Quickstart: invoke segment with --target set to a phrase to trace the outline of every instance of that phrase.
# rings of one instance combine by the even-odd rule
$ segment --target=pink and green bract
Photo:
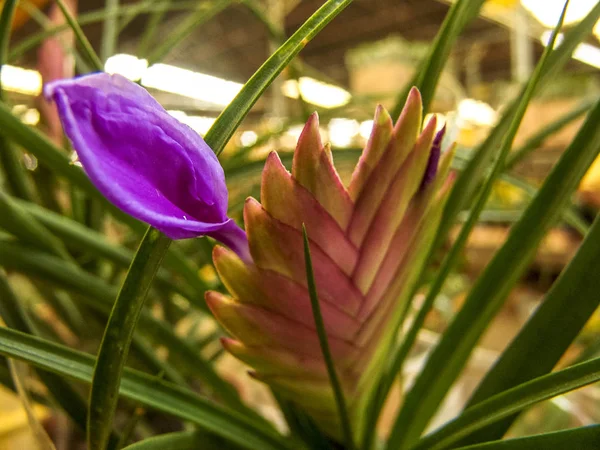
[[[419,92],[413,88],[396,126],[384,108],[378,107],[371,136],[346,189],[334,167],[330,147],[321,143],[317,115],[310,116],[295,150],[291,174],[285,169],[276,153],[269,154],[262,176],[261,203],[250,197],[245,203],[244,218],[252,262],[244,262],[234,252],[219,246],[214,249],[213,257],[218,273],[232,296],[208,291],[206,301],[217,319],[233,337],[222,340],[224,347],[232,354],[253,368],[251,375],[267,384],[307,412],[323,430],[335,437],[341,436],[338,413],[315,326],[307,286],[302,233],[303,222],[308,233],[316,283],[329,344],[355,429],[359,429],[361,412],[374,385],[375,373],[383,367],[385,351],[408,307],[408,296],[422,267],[438,225],[451,182],[448,175],[452,152],[439,153],[444,130],[436,133],[436,118],[431,119],[422,130],[422,104]]]

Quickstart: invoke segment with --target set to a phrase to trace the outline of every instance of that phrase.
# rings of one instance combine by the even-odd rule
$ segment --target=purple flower
[[[248,244],[245,233],[227,215],[228,194],[222,168],[214,153],[197,133],[168,114],[156,100],[143,88],[121,76],[98,73],[78,78],[53,82],[45,86],[44,95],[56,103],[64,129],[90,179],[103,195],[120,209],[134,217],[153,226],[172,239],[182,239],[206,235],[217,239],[233,249],[242,259],[249,260]]]

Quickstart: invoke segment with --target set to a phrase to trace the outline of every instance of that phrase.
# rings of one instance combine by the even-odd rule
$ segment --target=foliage
[[[426,283],[430,289],[406,334],[398,333],[404,323],[395,323],[392,336],[379,351],[387,365],[380,366],[360,422],[350,421],[332,357],[315,284],[308,234],[304,228],[306,274],[314,320],[344,432],[328,432],[296,404],[273,391],[280,414],[285,418],[287,431],[283,432],[240,398],[237,386],[217,368],[224,330],[199,331],[205,324],[216,325],[203,299],[208,290],[223,292],[227,289],[214,273],[211,257],[213,243],[205,237],[174,242],[122,213],[106,200],[70,158],[70,148],[22,122],[12,111],[8,95],[0,95],[0,165],[3,183],[0,194],[0,317],[6,326],[0,328],[0,356],[30,363],[44,388],[35,395],[64,412],[87,436],[90,450],[179,448],[270,449],[320,448],[375,449],[506,449],[549,448],[598,442],[598,425],[516,439],[502,439],[519,414],[533,405],[600,380],[600,361],[591,357],[553,372],[598,306],[600,246],[600,219],[587,221],[571,200],[574,189],[600,151],[600,100],[586,102],[548,126],[511,154],[514,138],[530,100],[565,65],[576,46],[584,40],[600,17],[600,3],[578,24],[566,31],[561,46],[548,46],[533,75],[487,137],[468,157],[457,156],[451,166],[458,173],[429,252],[419,255],[426,268],[413,275],[418,282],[407,297],[406,308]],[[256,196],[265,157],[253,155],[253,149],[282,134],[286,127],[260,136],[256,144],[231,150],[231,139],[255,103],[288,66],[295,78],[315,71],[298,60],[305,45],[351,4],[353,0],[328,0],[287,40],[267,21],[254,0],[197,2],[143,1],[120,5],[118,1],[107,1],[105,9],[76,17],[61,0],[56,1],[66,16],[66,24],[50,25],[20,42],[10,42],[10,26],[17,2],[6,0],[0,16],[0,66],[48,38],[71,27],[84,60],[98,70],[104,65],[83,32],[82,26],[103,21],[102,58],[114,51],[120,29],[141,13],[151,16],[139,49],[153,62],[159,62],[196,28],[236,3],[251,10],[280,45],[221,113],[204,138],[221,160],[230,193],[230,214],[235,217],[248,194]],[[389,437],[377,436],[377,424],[387,400],[448,277],[456,271],[464,245],[475,224],[482,220],[492,187],[500,179],[526,191],[531,200],[515,215],[510,235],[467,294],[465,301],[437,342],[399,408]],[[486,332],[552,226],[563,220],[585,235],[578,252],[548,292],[546,298],[485,376],[462,412],[434,432],[425,431]],[[483,1],[456,0],[412,82],[422,93],[427,111],[454,43],[481,8]],[[585,113],[585,123],[539,189],[509,171],[556,131]],[[156,26],[168,11],[189,11],[187,17],[151,51]],[[333,151],[337,166],[355,165],[359,151]],[[467,214],[460,233],[449,252],[440,252],[451,230]],[[411,85],[397,94],[394,119],[402,109]],[[13,390],[14,385],[1,359],[0,382]],[[178,423],[170,432],[155,436],[166,417]],[[37,158],[39,168],[29,171],[22,162],[24,154]],[[46,320],[38,313],[43,307],[52,312],[53,320]],[[283,165],[291,166],[290,154],[281,154]],[[347,109],[365,107],[355,100]]]

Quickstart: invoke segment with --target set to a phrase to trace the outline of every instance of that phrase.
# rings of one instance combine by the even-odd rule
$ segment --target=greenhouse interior
[[[0,0],[0,450],[479,450],[600,450],[600,3],[594,0]]]

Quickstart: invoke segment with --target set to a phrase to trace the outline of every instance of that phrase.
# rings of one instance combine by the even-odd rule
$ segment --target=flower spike
[[[78,78],[58,81],[45,85],[44,96],[56,103],[63,127],[91,181],[106,198],[126,213],[153,226],[172,239],[181,239],[208,235],[226,244],[245,260],[250,260],[245,233],[227,215],[228,194],[222,168],[212,150],[197,133],[171,116],[145,89],[119,75],[97,73]]]
[[[210,292],[205,298],[215,317],[234,337],[223,341],[226,350],[252,367],[251,376],[268,384],[304,409],[327,434],[340,439],[341,429],[333,394],[319,344],[308,291],[303,250],[302,224],[306,225],[321,311],[332,355],[356,433],[360,433],[361,412],[374,386],[373,374],[383,365],[383,353],[408,306],[408,296],[417,279],[438,226],[451,183],[448,173],[453,150],[442,153],[441,144],[445,129],[437,132],[435,117],[422,130],[422,107],[420,93],[414,88],[396,125],[382,106],[377,108],[372,133],[355,169],[348,188],[343,185],[335,169],[329,147],[321,142],[316,113],[310,117],[300,137],[294,156],[291,174],[286,170],[275,152],[268,156],[263,173],[261,191],[262,204],[252,198],[246,201],[244,214],[252,261],[244,262],[228,250],[216,248],[213,255],[217,271],[232,297]]]

